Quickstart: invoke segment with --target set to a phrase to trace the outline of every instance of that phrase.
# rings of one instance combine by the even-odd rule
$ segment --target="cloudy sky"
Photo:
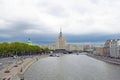
[[[35,43],[39,43],[37,44],[46,43],[54,43],[56,38],[58,37],[60,26],[62,29],[63,33],[66,38],[68,42],[72,43],[87,42],[103,42],[108,39],[120,38],[120,34],[120,0],[0,0],[0,42],[8,41],[9,42],[17,41],[24,42],[30,37],[34,44]]]

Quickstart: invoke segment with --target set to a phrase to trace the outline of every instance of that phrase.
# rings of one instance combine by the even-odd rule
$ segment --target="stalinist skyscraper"
[[[60,28],[60,33],[58,39],[56,40],[56,44],[55,45],[56,49],[66,49],[66,39],[63,37],[61,29]]]

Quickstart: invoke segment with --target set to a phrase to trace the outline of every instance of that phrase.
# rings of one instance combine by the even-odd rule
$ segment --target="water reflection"
[[[85,55],[64,55],[66,56],[58,57],[50,57],[43,59],[40,60],[32,65],[25,74],[25,80],[119,80],[120,78],[120,66],[114,65],[97,60],[92,58]]]

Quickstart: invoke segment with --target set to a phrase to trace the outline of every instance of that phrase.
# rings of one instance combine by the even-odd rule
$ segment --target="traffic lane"
[[[4,68],[8,68],[8,66],[9,66],[16,61],[23,60],[27,58],[33,58],[34,56],[35,55],[27,56],[29,55],[25,56],[19,56],[15,58],[16,57],[10,57],[4,58],[0,58],[0,63],[2,63],[0,66],[0,70],[2,70]]]
[[[0,59],[0,63],[2,63],[1,67],[0,65],[0,70],[4,68],[6,68],[10,65],[15,61],[17,60],[15,59],[14,59],[11,57],[7,58],[2,58]]]

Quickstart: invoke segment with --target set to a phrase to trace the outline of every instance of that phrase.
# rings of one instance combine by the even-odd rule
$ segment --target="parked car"
[[[16,59],[17,57],[18,56],[13,56],[13,59]]]
[[[57,54],[54,55],[57,57],[59,57],[59,55]]]
[[[51,56],[53,57],[53,54],[48,55]]]

